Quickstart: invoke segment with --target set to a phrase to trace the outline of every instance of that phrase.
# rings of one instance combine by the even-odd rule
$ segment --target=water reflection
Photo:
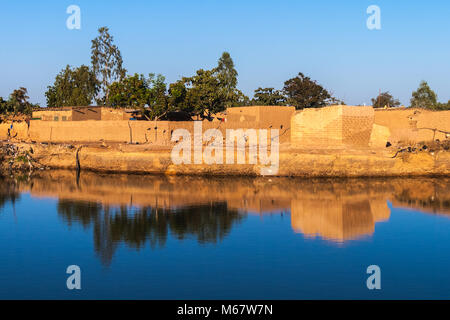
[[[0,215],[2,212],[2,207],[4,206],[8,203],[14,204],[20,199],[20,195],[14,182],[15,181],[7,181],[3,178],[0,177]]]
[[[444,178],[385,179],[307,180],[284,178],[225,178],[171,177],[128,175],[101,175],[83,172],[78,182],[75,173],[63,171],[42,172],[28,181],[11,183],[3,182],[0,197],[0,205],[22,192],[30,192],[32,197],[58,198],[57,213],[68,226],[77,224],[93,233],[95,249],[102,262],[106,265],[110,263],[119,245],[123,243],[132,248],[140,249],[148,244],[152,248],[164,247],[169,236],[179,239],[191,238],[201,243],[217,243],[224,239],[247,215],[290,212],[292,230],[307,237],[319,237],[327,241],[342,242],[372,236],[378,223],[390,220],[388,201],[395,207],[411,208],[435,214],[450,214],[450,179]]]
[[[140,249],[148,242],[152,248],[164,246],[169,233],[180,240],[191,237],[195,237],[199,243],[216,243],[225,237],[231,229],[234,223],[238,223],[243,217],[235,210],[228,210],[226,202],[176,208],[154,208],[150,207],[132,208],[125,206],[116,207],[104,206],[98,203],[66,200],[58,200],[57,212],[69,226],[75,223],[81,223],[84,228],[93,227],[95,249],[104,264],[108,265],[111,261],[118,244],[124,242],[130,247]]]

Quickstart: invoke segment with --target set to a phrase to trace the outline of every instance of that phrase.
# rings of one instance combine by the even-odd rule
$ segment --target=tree
[[[372,104],[374,108],[394,107],[396,107],[400,106],[400,102],[398,99],[394,99],[394,97],[388,92],[382,92],[376,97],[378,98],[372,98]]]
[[[436,107],[436,110],[450,110],[450,100],[446,103],[439,103],[439,101]]]
[[[144,75],[135,74],[132,76],[128,76],[120,81],[113,82],[108,88],[109,95],[108,96],[107,104],[111,106],[111,107],[122,108],[130,107],[135,108],[144,108],[148,103],[150,99],[150,81],[143,76]]]
[[[92,67],[95,74],[101,85],[101,93],[104,95],[97,98],[97,103],[104,105],[108,98],[109,93],[108,88],[114,81],[119,81],[125,77],[126,71],[123,67],[123,60],[120,51],[117,46],[113,44],[114,40],[112,36],[109,33],[109,29],[106,27],[102,27],[98,29],[99,36],[92,40],[91,53],[91,57]]]
[[[159,74],[155,78],[155,74],[150,74],[149,77],[150,88],[150,92],[148,104],[148,108],[146,111],[146,115],[153,119],[158,119],[165,116],[169,112],[167,92],[167,87],[165,81],[165,77]]]
[[[218,65],[213,71],[216,75],[219,81],[219,85],[220,89],[224,91],[225,99],[226,99],[225,103],[226,107],[231,107],[238,99],[239,94],[236,89],[237,83],[237,79],[238,73],[234,67],[234,63],[229,53],[224,51],[222,55],[218,61]]]
[[[48,107],[77,106],[87,106],[91,104],[99,89],[99,83],[93,71],[84,65],[74,69],[73,70],[68,64],[56,77],[53,86],[48,86],[47,92],[45,93]]]
[[[268,106],[272,106],[285,105],[286,103],[286,98],[281,91],[277,90],[274,90],[274,88],[263,88],[259,87],[258,89],[254,91],[254,97],[252,100],[252,104],[257,105]]]
[[[167,113],[168,109],[167,102],[165,78],[161,75],[156,76],[150,73],[147,79],[144,75],[134,74],[136,75],[126,77],[120,81],[117,81],[111,84],[108,88],[109,94],[107,102],[113,107],[117,107],[126,108],[124,107],[140,108],[147,117],[151,119],[158,119]]]
[[[193,107],[187,103],[187,94],[188,90],[184,81],[180,80],[176,82],[169,85],[168,96],[168,103],[170,108],[175,111],[185,111],[191,114],[193,111]]]
[[[437,100],[437,96],[435,92],[430,88],[426,81],[422,81],[418,89],[412,93],[412,97],[410,101],[412,109],[413,108],[414,108],[437,109],[439,106]]]
[[[311,108],[316,108],[325,106],[338,100],[332,97],[330,93],[315,81],[312,80],[301,73],[299,73],[297,77],[290,79],[285,82],[283,91],[287,98],[287,103],[296,107],[296,109]]]
[[[39,107],[39,105],[30,103],[28,100],[29,98],[28,93],[26,88],[22,87],[18,89],[14,90],[11,94],[7,103],[7,107],[8,113],[20,114],[31,115],[33,108]]]
[[[5,114],[9,113],[9,105],[7,101],[5,101],[1,96],[0,98],[0,114]]]
[[[207,70],[199,69],[193,77],[187,78],[182,78],[187,87],[186,104],[194,106],[193,114],[205,118],[210,118],[212,114],[215,114],[222,111],[226,108],[227,97],[225,91],[220,89],[220,80],[215,75],[214,70]]]

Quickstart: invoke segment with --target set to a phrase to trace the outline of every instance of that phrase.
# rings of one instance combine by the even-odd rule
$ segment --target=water
[[[22,177],[0,181],[0,299],[423,299],[450,299],[450,178],[390,179],[307,180],[284,178],[206,178],[82,174],[78,180],[73,172],[51,171],[32,178]],[[66,267],[77,264],[81,268],[82,290],[69,291],[66,286]],[[381,269],[381,290],[368,290],[366,268],[377,264]]]

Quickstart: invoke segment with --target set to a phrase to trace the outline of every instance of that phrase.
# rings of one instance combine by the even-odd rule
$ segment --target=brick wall
[[[373,109],[369,107],[337,106],[332,106],[321,108],[309,108],[296,112],[292,118],[291,123],[291,144],[298,146],[331,147],[345,145],[364,146],[368,146],[372,129],[373,121]]]

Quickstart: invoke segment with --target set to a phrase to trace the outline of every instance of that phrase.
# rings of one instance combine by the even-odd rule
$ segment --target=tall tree
[[[165,77],[159,74],[155,78],[155,74],[149,74],[150,92],[148,106],[146,113],[147,116],[152,119],[159,119],[163,117],[170,111],[168,106],[167,87],[165,81]]]
[[[263,88],[259,87],[258,89],[254,91],[254,97],[252,100],[252,104],[256,105],[269,106],[274,106],[285,105],[286,103],[286,98],[281,91],[277,90],[273,88]]]
[[[296,109],[311,108],[316,108],[325,106],[336,101],[329,92],[316,82],[301,73],[299,73],[297,77],[290,79],[285,82],[283,91],[287,98],[287,103],[296,107]]]
[[[75,106],[87,106],[91,104],[99,89],[99,83],[93,71],[84,65],[73,69],[68,65],[56,77],[53,86],[48,86],[47,92],[45,93],[48,107]]]
[[[231,107],[238,98],[238,93],[236,92],[238,71],[235,69],[233,60],[228,52],[224,52],[218,61],[218,66],[214,70],[219,81],[219,86],[224,92],[225,97],[226,101],[226,107]]]
[[[108,101],[108,94],[109,96],[108,88],[114,81],[119,81],[125,77],[126,71],[123,67],[123,60],[119,49],[114,43],[114,38],[109,33],[109,29],[106,27],[102,27],[98,29],[99,36],[92,40],[91,53],[91,57],[92,67],[94,72],[101,84],[101,93],[104,95],[97,98],[97,103],[103,105]]]
[[[400,102],[398,99],[394,99],[394,97],[388,92],[381,92],[376,98],[372,98],[372,104],[374,108],[394,107],[396,107],[400,106]]]
[[[438,108],[437,96],[435,92],[430,88],[426,81],[422,81],[418,89],[412,93],[412,97],[410,101],[411,105],[411,107],[415,108],[436,109]]]

